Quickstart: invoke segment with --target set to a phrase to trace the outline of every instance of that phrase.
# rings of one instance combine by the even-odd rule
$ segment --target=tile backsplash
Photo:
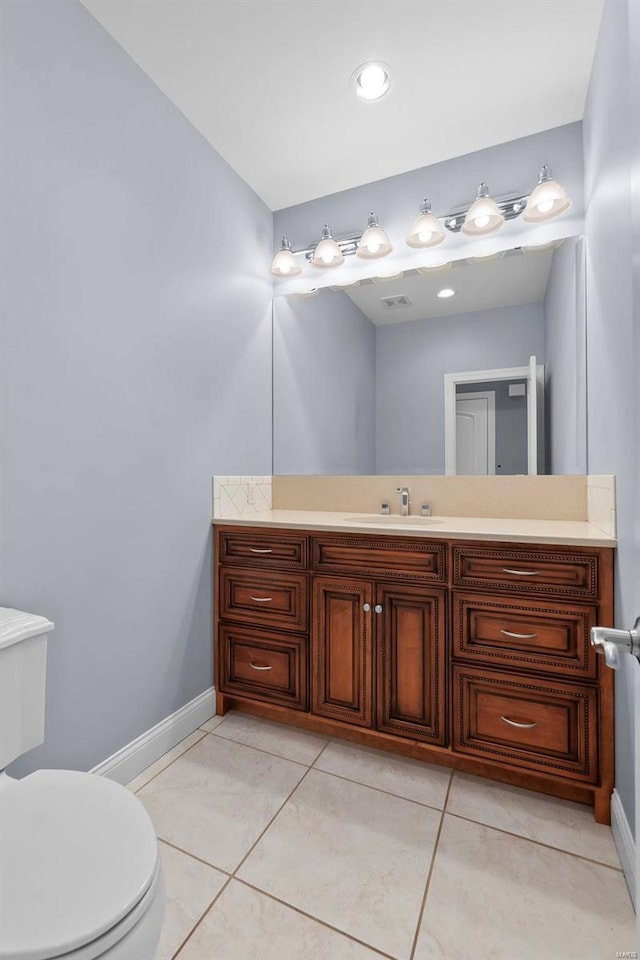
[[[214,476],[213,481],[213,517],[233,517],[247,515],[271,509],[272,503],[272,476]]]
[[[587,475],[587,508],[588,522],[596,526],[604,533],[616,538],[616,510],[615,487],[615,476],[609,475]]]

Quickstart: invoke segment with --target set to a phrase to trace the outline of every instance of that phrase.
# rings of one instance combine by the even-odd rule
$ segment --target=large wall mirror
[[[444,268],[411,270],[397,277],[363,281],[348,288],[329,287],[314,294],[275,297],[273,312],[273,458],[275,474],[464,474],[586,473],[586,379],[583,239],[576,236],[542,248],[507,250],[490,258],[458,260]]]

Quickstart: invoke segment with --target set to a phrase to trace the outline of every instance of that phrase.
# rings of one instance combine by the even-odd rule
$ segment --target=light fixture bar
[[[341,239],[334,239],[344,256],[355,255],[360,240],[362,235],[359,234]],[[303,249],[293,250],[294,254],[304,256],[309,263],[313,256],[315,250],[315,246]]]
[[[494,198],[496,204],[503,216],[505,220],[513,220],[520,216],[523,212],[526,206],[529,195],[524,195],[506,196],[498,199]],[[436,218],[451,232],[456,233],[460,232],[465,220],[466,215],[472,204],[469,205],[456,208],[447,216]]]

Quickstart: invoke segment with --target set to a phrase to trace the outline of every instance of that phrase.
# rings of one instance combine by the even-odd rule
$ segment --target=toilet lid
[[[0,957],[15,960],[49,960],[85,945],[114,927],[141,900],[153,879],[158,858],[157,841],[151,820],[139,800],[125,787],[99,776],[71,771],[42,770],[0,788]]]

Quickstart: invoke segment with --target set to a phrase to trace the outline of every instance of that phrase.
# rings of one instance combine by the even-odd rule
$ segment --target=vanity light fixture
[[[364,101],[371,102],[381,99],[388,92],[390,85],[390,70],[387,65],[379,61],[370,61],[362,64],[352,73],[352,80],[355,86],[356,95]]]
[[[281,244],[281,249],[277,252],[273,258],[271,268],[271,275],[276,278],[291,277],[301,274],[301,267],[292,250],[290,240],[283,234]]]
[[[539,172],[538,183],[528,199],[524,213],[523,219],[529,222],[541,222],[555,217],[569,208],[571,201],[560,184],[553,180],[550,167],[544,163]]]
[[[437,292],[437,297],[441,299],[449,299],[455,295],[455,291],[451,288],[444,288]]]
[[[436,217],[431,213],[431,204],[428,198],[424,198],[421,205],[420,213],[413,223],[406,238],[407,245],[413,248],[425,248],[437,245],[445,239],[445,235],[442,226]]]
[[[462,232],[468,235],[484,235],[492,232],[500,228],[504,222],[505,218],[494,200],[490,197],[487,185],[484,181],[479,184],[476,199],[468,211],[461,228]]]
[[[386,233],[378,224],[377,215],[373,212],[371,212],[368,219],[368,225],[359,242],[356,253],[358,257],[366,259],[377,259],[386,256],[392,252],[392,246]]]
[[[315,248],[311,260],[312,265],[321,268],[330,268],[340,266],[344,261],[344,256],[338,244],[332,237],[331,231],[328,224],[324,224],[321,239]]]

